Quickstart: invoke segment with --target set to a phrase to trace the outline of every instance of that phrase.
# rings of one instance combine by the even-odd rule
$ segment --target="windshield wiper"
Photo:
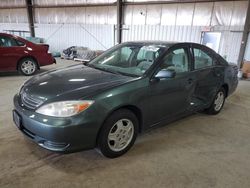
[[[119,73],[121,75],[123,75],[133,77],[140,77],[137,75],[132,74],[119,71],[116,72]]]
[[[111,71],[110,69],[102,67],[102,68],[95,66],[91,64],[88,64],[86,65],[92,68],[100,70],[111,73],[116,74],[121,74],[115,71]]]
[[[87,64],[86,66],[88,66],[92,68],[100,70],[111,73],[120,75],[134,77],[138,77],[138,75],[137,75],[126,73],[119,71],[110,70],[110,69],[103,67],[102,68],[95,66],[91,64]]]

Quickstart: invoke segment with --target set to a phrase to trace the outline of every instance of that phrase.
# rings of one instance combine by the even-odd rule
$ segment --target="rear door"
[[[179,45],[169,51],[165,56],[160,62],[159,66],[155,72],[152,78],[161,70],[165,69],[166,70],[170,69],[175,71],[177,75],[173,78],[163,78],[156,82],[151,82],[149,85],[149,94],[150,114],[147,115],[148,121],[150,125],[155,125],[160,122],[165,120],[170,119],[178,115],[186,112],[190,105],[190,100],[192,95],[194,91],[194,78],[191,72],[191,60],[188,48],[186,45]]]
[[[208,106],[210,104],[214,97],[222,80],[223,80],[223,74],[215,65],[215,54],[214,54],[205,47],[204,47],[200,45],[192,44],[191,53],[192,51],[192,62],[193,66],[192,68],[192,72],[195,76],[196,80],[196,84],[194,94],[192,97],[192,106],[193,110],[198,110]]]
[[[17,41],[13,38],[6,36],[0,36],[0,69],[4,71],[7,70],[16,70],[17,62],[24,52],[24,46],[21,45],[25,45],[24,43]]]

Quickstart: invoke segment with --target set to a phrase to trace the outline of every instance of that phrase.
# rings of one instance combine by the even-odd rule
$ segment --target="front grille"
[[[33,109],[33,110],[35,109],[43,103],[44,101],[41,99],[36,98],[30,95],[25,92],[21,92],[20,94],[21,102],[23,105],[24,106],[28,108],[29,109]]]

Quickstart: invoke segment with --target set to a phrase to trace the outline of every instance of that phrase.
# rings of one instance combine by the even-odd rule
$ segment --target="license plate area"
[[[22,128],[21,121],[21,117],[14,109],[13,111],[13,120],[16,126],[20,129]]]

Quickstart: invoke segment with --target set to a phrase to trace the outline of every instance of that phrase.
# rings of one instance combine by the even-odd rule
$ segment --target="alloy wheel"
[[[224,102],[224,94],[221,90],[220,92],[218,92],[214,102],[215,107],[214,105],[214,107],[215,111],[219,111],[222,107]]]
[[[35,63],[29,60],[25,61],[24,61],[21,66],[21,68],[22,72],[23,72],[28,75],[30,75],[34,73],[36,69],[36,67]]]
[[[121,151],[127,147],[130,143],[133,137],[134,133],[134,126],[131,120],[127,119],[120,119],[113,125],[109,132],[108,137],[108,145],[111,150],[117,152]]]

